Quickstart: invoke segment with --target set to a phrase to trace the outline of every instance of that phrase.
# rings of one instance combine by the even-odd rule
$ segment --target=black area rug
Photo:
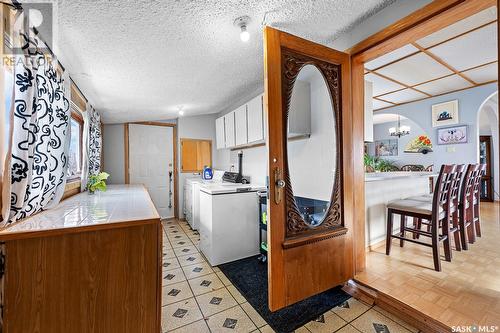
[[[340,286],[327,291],[275,312],[269,312],[268,306],[267,263],[262,263],[257,260],[257,257],[251,257],[218,266],[220,269],[247,300],[257,311],[266,322],[278,333],[289,333],[309,322],[316,319],[332,308],[339,305],[351,297],[342,290]]]

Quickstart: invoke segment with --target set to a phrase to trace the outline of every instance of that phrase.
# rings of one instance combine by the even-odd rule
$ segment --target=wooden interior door
[[[269,309],[274,311],[344,283],[353,277],[354,268],[353,257],[353,174],[352,121],[350,87],[350,60],[349,55],[266,26],[264,33],[265,101],[268,124],[269,172],[270,182],[268,237],[268,269]],[[313,65],[319,70],[323,77],[330,95],[335,121],[331,124],[336,132],[336,142],[321,142],[325,145],[336,145],[336,169],[332,175],[334,183],[331,193],[331,199],[322,224],[312,227],[305,222],[298,210],[290,180],[287,156],[288,124],[288,114],[293,87],[300,70],[307,65]]]
[[[480,136],[480,163],[486,164],[486,174],[482,177],[481,182],[481,201],[487,201],[491,202],[494,200],[493,189],[492,164],[491,163],[492,159],[491,152],[491,136]]]

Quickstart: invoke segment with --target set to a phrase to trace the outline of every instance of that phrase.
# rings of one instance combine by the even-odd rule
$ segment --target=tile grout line
[[[205,317],[202,311],[198,301],[186,275],[184,272],[184,270],[181,265],[180,265],[181,269],[182,273],[186,279],[187,284],[193,295],[193,298],[197,305],[200,312],[202,316],[202,319],[204,322],[210,333],[212,331],[207,323],[205,319]],[[180,264],[180,262],[177,255],[174,250],[174,254],[179,263]],[[187,235],[182,227],[181,226],[182,231],[187,238]],[[197,321],[195,321],[180,327],[183,327],[189,325],[195,322]],[[179,225],[178,221],[177,224],[178,225]]]

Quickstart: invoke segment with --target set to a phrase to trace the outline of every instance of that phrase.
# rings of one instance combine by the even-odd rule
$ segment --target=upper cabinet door
[[[264,140],[264,126],[263,103],[263,95],[259,95],[247,103],[248,130],[248,143]]]
[[[221,149],[225,148],[225,130],[224,117],[221,117],[216,119],[216,145],[217,149]]]
[[[242,145],[244,145],[248,143],[247,132],[247,105],[243,105],[234,111],[235,123],[235,142],[237,146]]]
[[[225,146],[226,148],[230,148],[235,146],[235,114],[234,112],[230,112],[224,116],[225,134]]]

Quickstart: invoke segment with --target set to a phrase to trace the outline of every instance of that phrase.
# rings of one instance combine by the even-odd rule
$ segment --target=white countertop
[[[199,185],[201,191],[210,194],[222,194],[227,193],[248,192],[265,191],[267,186],[255,184],[243,184],[239,183],[219,182],[214,183],[205,183]]]
[[[86,191],[62,201],[55,207],[14,223],[0,231],[0,240],[20,238],[34,237],[39,233],[49,234],[57,232],[75,232],[75,230],[98,229],[107,229],[133,222],[150,221],[160,221],[160,217],[145,187],[141,185],[108,185],[107,192],[99,192],[91,195]]]
[[[395,172],[381,172],[365,173],[365,182],[382,181],[387,180],[402,179],[409,178],[432,177],[437,177],[439,174],[432,172],[413,172],[397,171]]]

